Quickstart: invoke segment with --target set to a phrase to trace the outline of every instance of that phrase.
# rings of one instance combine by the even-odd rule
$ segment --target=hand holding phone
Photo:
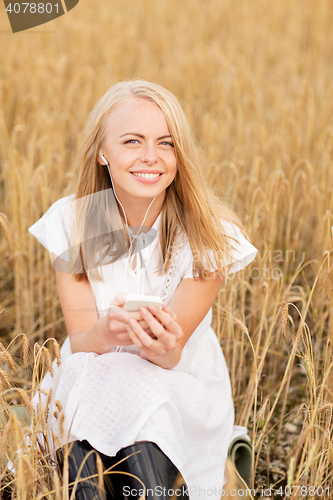
[[[151,305],[161,308],[163,303],[162,299],[159,297],[150,295],[134,294],[127,294],[125,301],[125,311],[138,311],[141,306],[147,307]]]
[[[156,338],[148,324],[142,317],[139,307],[138,295],[134,295],[134,298],[137,304],[133,304],[131,297],[132,295],[122,291],[113,298],[107,316],[103,320],[103,324],[105,321],[105,330],[100,343],[109,345],[110,341],[115,346],[133,346],[133,343],[130,338],[126,328],[129,317],[135,319],[144,331],[154,339]],[[129,296],[128,306],[129,304],[131,310],[126,310],[125,306],[126,300]],[[139,297],[146,299],[148,295],[139,295]],[[153,296],[152,299],[160,301],[161,299]],[[105,350],[105,352],[111,352],[106,350]],[[114,352],[115,348],[112,349]]]

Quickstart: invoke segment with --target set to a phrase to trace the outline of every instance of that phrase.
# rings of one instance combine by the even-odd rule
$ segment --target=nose
[[[146,163],[150,165],[154,164],[158,161],[157,156],[155,149],[156,148],[152,145],[149,145],[147,144],[141,157],[141,161]]]

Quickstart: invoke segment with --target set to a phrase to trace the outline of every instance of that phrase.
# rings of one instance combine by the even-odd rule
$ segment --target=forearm
[[[100,335],[100,331],[105,328],[105,324],[108,316],[103,316],[96,321],[92,327],[85,331],[72,333],[69,335],[72,353],[83,352],[94,352],[98,354],[103,354],[111,351],[113,345],[103,346],[99,343]]]

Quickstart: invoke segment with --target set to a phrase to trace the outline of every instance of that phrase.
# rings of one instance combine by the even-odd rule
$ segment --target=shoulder
[[[29,228],[29,231],[33,234],[34,229],[41,226],[41,224],[52,219],[55,223],[59,218],[59,220],[63,218],[72,214],[73,210],[71,203],[74,200],[75,194],[71,194],[71,195],[61,198],[54,202],[38,221]]]
[[[234,239],[239,239],[240,237],[240,240],[246,239],[242,232],[238,226],[238,225],[228,219],[222,218],[220,220],[223,232],[225,235]]]
[[[59,212],[69,211],[71,206],[71,202],[74,200],[75,194],[71,194],[71,195],[66,196],[59,199],[55,201],[45,213],[42,217],[47,218],[53,214]]]
[[[72,203],[76,194],[71,194],[71,195],[61,198],[54,202],[41,218],[34,223],[28,230],[44,247],[58,255],[63,252],[68,248],[68,240],[72,229],[73,221],[73,210]]]
[[[229,220],[225,219],[220,219],[221,223],[223,227],[224,234],[230,238],[230,242],[236,252],[240,251],[243,253],[249,250],[253,253],[253,252],[257,253],[258,250],[253,246],[250,240],[246,237],[238,226],[238,225]]]
[[[61,198],[54,202],[51,206],[43,216],[43,218],[47,219],[52,217],[53,220],[61,219],[73,216],[73,203],[75,194],[71,194],[71,195]]]
[[[230,256],[225,255],[225,266],[228,266],[228,273],[230,274],[239,271],[255,259],[258,249],[245,237],[240,229],[237,225],[228,219],[220,218],[221,226],[221,230],[229,239],[231,247],[230,250]],[[179,231],[179,241],[180,243],[178,251],[179,266],[183,269],[183,278],[190,278],[194,277],[193,270],[193,257],[196,253],[192,251],[187,235],[185,231]],[[207,247],[206,250],[207,253],[203,260],[204,266],[212,272],[217,270],[218,267],[215,260],[213,251]],[[213,265],[208,264],[207,255],[211,264]]]

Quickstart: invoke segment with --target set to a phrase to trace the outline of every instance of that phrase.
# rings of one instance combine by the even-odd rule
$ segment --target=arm
[[[220,276],[217,272],[210,273],[210,278],[203,281],[196,281],[192,278],[182,280],[176,290],[168,306],[177,314],[177,320],[183,331],[183,337],[178,341],[177,346],[181,351],[192,334],[204,318],[213,304],[226,278]]]
[[[113,306],[110,307],[108,315],[98,318],[98,314],[92,290],[89,281],[83,281],[77,282],[74,277],[67,273],[56,271],[56,280],[59,297],[71,345],[72,352],[94,352],[101,354],[111,351],[114,345],[131,345],[132,342],[126,330],[126,322],[131,318],[136,319],[143,329],[149,333],[150,329],[145,321],[143,320],[140,312],[126,312],[123,307],[118,307],[117,301],[113,301]]]
[[[93,352],[96,347],[96,331],[98,316],[91,288],[89,282],[85,281],[76,282],[74,278],[66,273],[56,271],[56,282],[61,306],[70,340],[72,353],[77,352],[81,350],[87,352]]]

